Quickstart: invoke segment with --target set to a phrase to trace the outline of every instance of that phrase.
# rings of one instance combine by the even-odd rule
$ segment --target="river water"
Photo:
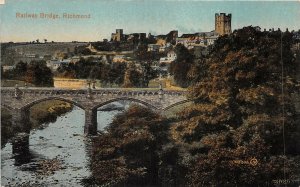
[[[12,144],[8,143],[1,149],[1,186],[20,186],[25,184],[32,186],[66,186],[77,187],[84,186],[82,180],[90,177],[91,173],[89,167],[89,160],[90,138],[84,136],[84,124],[85,118],[83,110],[75,106],[74,106],[73,110],[64,115],[57,118],[56,122],[47,124],[43,124],[43,128],[31,130],[29,137],[29,151],[22,152],[21,155],[12,154]],[[98,130],[103,130],[112,120],[115,115],[121,112],[120,110],[97,111],[98,126]],[[61,168],[50,174],[44,175],[39,173],[40,169],[39,164],[44,161],[53,159],[59,161]],[[115,103],[113,104],[127,108],[129,104]]]

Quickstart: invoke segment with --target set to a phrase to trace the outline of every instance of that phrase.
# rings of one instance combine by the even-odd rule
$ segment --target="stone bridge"
[[[29,111],[30,107],[40,102],[53,99],[65,101],[79,107],[85,111],[85,123],[84,130],[85,134],[95,134],[97,131],[97,108],[116,101],[123,100],[133,101],[144,105],[157,112],[161,112],[177,105],[188,101],[186,98],[186,91],[175,91],[159,89],[116,89],[111,88],[99,89],[75,89],[77,90],[69,89],[45,88],[28,88],[24,87],[20,88],[16,87],[1,87],[1,105],[11,111],[13,126],[21,131],[25,132],[31,128],[24,124],[29,124]]]

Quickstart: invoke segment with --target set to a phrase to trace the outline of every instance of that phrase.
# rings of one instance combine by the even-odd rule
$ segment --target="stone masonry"
[[[53,99],[65,101],[73,104],[79,107],[85,111],[85,125],[84,130],[85,134],[95,134],[97,131],[97,108],[115,101],[124,100],[133,101],[144,105],[157,112],[161,112],[182,103],[187,102],[185,91],[176,91],[157,89],[80,89],[75,90],[67,89],[45,88],[21,88],[5,87],[1,89],[1,106],[5,107],[11,111],[13,118],[13,123],[14,127],[24,132],[28,131],[29,127],[27,125],[30,107],[39,102]]]

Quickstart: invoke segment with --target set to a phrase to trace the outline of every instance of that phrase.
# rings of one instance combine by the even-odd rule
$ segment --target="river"
[[[84,124],[85,118],[83,110],[75,106],[74,106],[72,111],[64,115],[57,118],[56,122],[42,125],[43,128],[31,130],[29,137],[29,151],[22,152],[20,155],[12,154],[12,150],[13,148],[11,143],[7,143],[1,150],[1,167],[2,171],[1,178],[1,185],[6,186],[20,186],[25,184],[32,186],[68,186],[77,187],[84,186],[82,180],[90,177],[91,173],[89,167],[89,160],[90,138],[84,136]],[[112,120],[115,115],[121,112],[120,110],[106,110],[97,112],[98,126],[98,130],[103,130]],[[39,166],[46,160],[58,160],[61,168],[49,174],[41,174],[41,169]],[[113,103],[117,106],[121,106],[127,108],[130,104],[118,103]]]

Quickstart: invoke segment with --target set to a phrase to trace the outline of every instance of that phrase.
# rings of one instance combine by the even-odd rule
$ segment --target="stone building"
[[[124,38],[128,41],[137,42],[141,42],[145,40],[146,38],[146,33],[130,33],[132,34],[124,35]]]
[[[167,53],[167,57],[163,57],[159,59],[161,60],[158,62],[163,63],[170,64],[172,62],[176,60],[177,56],[175,52],[174,51],[170,51]]]
[[[161,45],[157,44],[148,44],[148,51],[158,52],[160,48]]]
[[[200,47],[198,46],[205,47],[215,44],[214,43],[217,38],[218,38],[218,34],[217,34],[213,31],[209,32],[202,32],[191,34],[182,34],[182,36],[176,39],[176,44],[181,44],[185,46],[185,47],[189,49],[193,49],[195,47]]]
[[[230,34],[231,32],[231,16],[232,18],[231,14],[226,15],[225,13],[219,13],[221,14],[216,13],[215,16],[215,32],[221,36],[223,35]]]
[[[157,35],[156,38],[157,40],[161,39],[166,41],[166,43],[174,43],[175,45],[176,40],[178,37],[178,32],[177,30],[173,30],[168,33],[169,34],[163,35]]]
[[[58,68],[64,66],[62,65],[66,65],[66,66],[70,64],[71,62],[71,60],[69,59],[66,59],[62,60],[48,60],[46,63],[47,67],[48,67],[54,71],[56,71]]]
[[[116,33],[112,33],[111,38],[112,41],[122,41],[124,36],[123,33],[123,29],[116,29]]]

